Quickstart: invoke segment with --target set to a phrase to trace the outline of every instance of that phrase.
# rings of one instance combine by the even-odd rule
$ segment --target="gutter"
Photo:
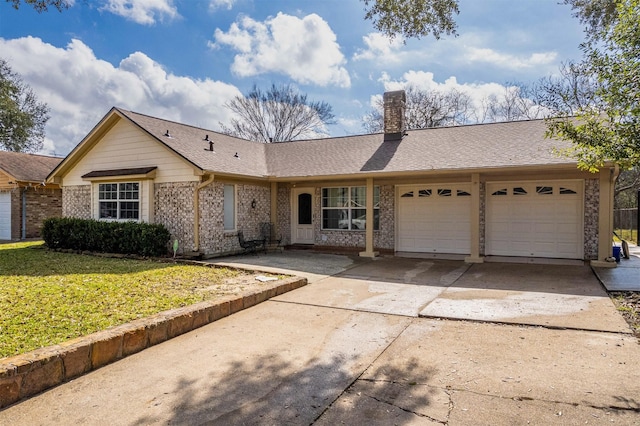
[[[199,196],[200,190],[214,182],[214,175],[212,172],[207,179],[199,184],[196,188],[194,194],[194,252],[199,252],[199,227],[200,221],[199,200]]]

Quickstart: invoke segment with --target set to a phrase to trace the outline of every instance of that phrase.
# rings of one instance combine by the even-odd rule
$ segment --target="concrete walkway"
[[[593,268],[596,274],[604,286],[610,291],[640,291],[640,247],[630,244],[630,259],[621,259],[616,268]]]
[[[502,269],[497,265],[465,265],[460,262],[432,262],[431,266],[409,258],[403,269],[390,270],[386,259],[363,262],[341,256],[321,255],[326,266],[339,271],[333,277],[312,269],[310,258],[306,273],[316,276],[312,284],[223,319],[102,368],[0,412],[0,424],[25,425],[61,425],[80,424],[107,425],[290,424],[294,425],[377,424],[427,425],[600,424],[634,425],[640,423],[640,382],[636,368],[640,363],[640,346],[629,330],[605,331],[549,328],[479,322],[457,321],[419,317],[438,297],[416,308],[407,309],[417,287],[451,300],[482,300],[481,295],[466,297],[494,275],[502,273],[504,281],[491,287],[493,292],[522,293],[522,281],[538,272],[536,288],[549,297],[601,297],[579,287],[570,276],[558,276],[558,270]],[[382,298],[410,314],[379,312]],[[586,317],[594,324],[600,323],[604,305],[597,309],[586,308]],[[580,269],[579,279],[598,289],[598,282]],[[571,318],[576,312],[546,313],[540,317]],[[268,256],[256,256],[260,261],[269,264]],[[385,292],[380,283],[396,288]],[[612,303],[608,313],[616,314]]]

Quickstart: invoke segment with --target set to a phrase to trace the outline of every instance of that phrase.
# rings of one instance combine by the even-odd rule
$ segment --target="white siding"
[[[138,128],[124,120],[120,120],[63,178],[63,186],[78,185],[87,185],[87,181],[82,179],[81,176],[92,171],[156,166],[158,167],[154,183],[189,181],[197,181],[198,177],[194,175],[194,169],[185,161]]]

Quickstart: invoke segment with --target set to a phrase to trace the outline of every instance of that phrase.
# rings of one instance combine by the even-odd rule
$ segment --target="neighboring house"
[[[28,238],[39,238],[43,219],[62,215],[62,191],[59,185],[51,183],[45,183],[47,176],[62,160],[62,158],[23,153],[0,151],[0,240],[16,240]]]
[[[594,174],[579,170],[575,161],[556,153],[571,144],[545,138],[546,125],[538,120],[404,131],[404,91],[385,93],[385,133],[268,144],[247,141],[207,130],[113,108],[48,177],[48,181],[63,186],[63,215],[108,220],[137,220],[164,224],[179,241],[181,249],[211,256],[238,252],[237,230],[243,230],[246,238],[258,238],[261,223],[272,222],[285,243],[356,249],[364,256],[375,256],[377,251],[419,253],[423,256],[455,256],[472,263],[502,257],[581,259],[603,262],[611,253],[613,187],[618,168],[610,164]],[[373,217],[373,227],[364,225]]]

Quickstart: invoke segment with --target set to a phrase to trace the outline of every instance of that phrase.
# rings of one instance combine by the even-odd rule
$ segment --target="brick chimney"
[[[384,132],[384,141],[397,141],[401,140],[405,133],[406,128],[405,123],[406,94],[403,89],[398,91],[386,92],[383,95]]]

